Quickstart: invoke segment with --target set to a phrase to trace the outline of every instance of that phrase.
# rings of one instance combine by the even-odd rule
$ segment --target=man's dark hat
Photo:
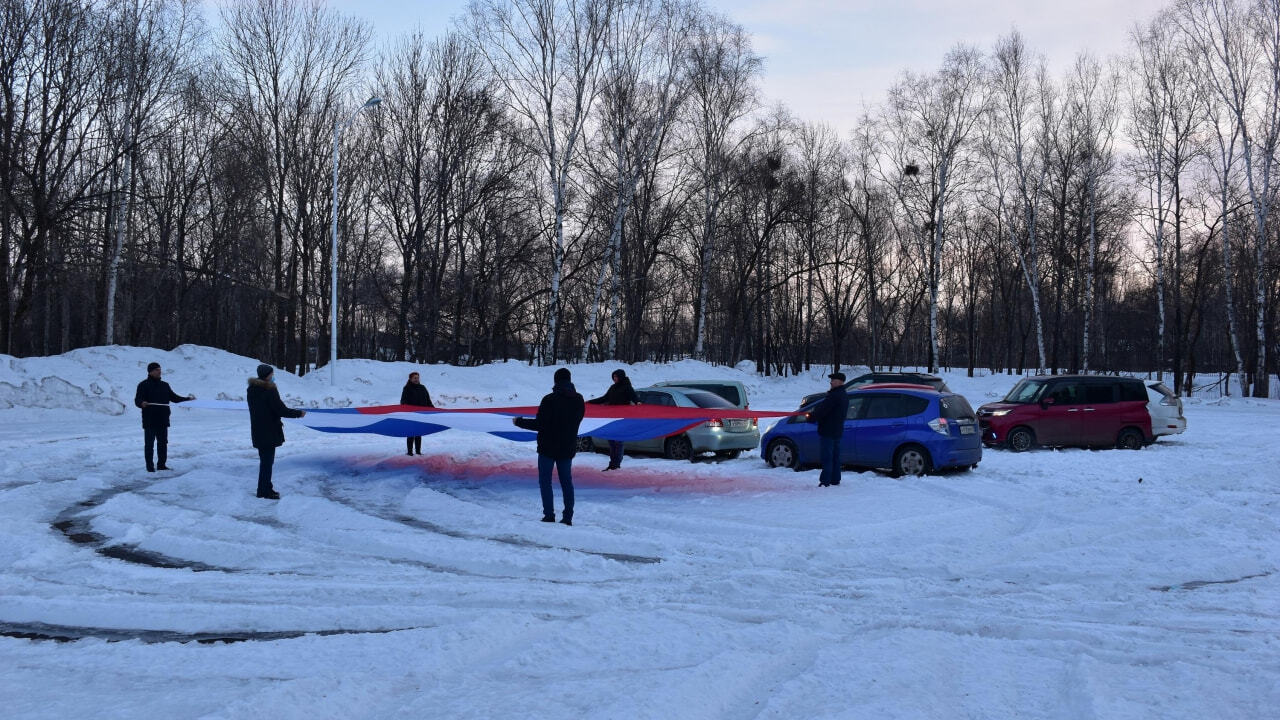
[[[274,370],[272,366],[265,364],[260,364],[257,368],[256,373],[258,378],[264,380],[272,375]]]
[[[556,370],[553,376],[556,383],[562,383],[569,382],[571,378],[571,374],[568,368],[561,368]]]
[[[829,375],[829,378],[841,381],[845,381],[846,377],[844,373],[840,372],[836,372]]]
[[[617,378],[626,378],[627,376],[625,370],[621,368],[619,368],[612,373],[612,377]]]
[[[147,371],[148,373],[156,369],[158,369],[162,366],[156,362],[152,362],[147,365]]]

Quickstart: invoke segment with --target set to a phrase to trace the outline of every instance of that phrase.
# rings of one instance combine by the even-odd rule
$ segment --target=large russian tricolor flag
[[[511,440],[530,441],[536,439],[536,433],[515,427],[511,420],[515,417],[535,417],[537,406],[486,408],[425,408],[401,405],[329,409],[308,409],[305,418],[287,420],[322,432],[375,434],[394,437],[424,436],[450,429],[486,433]],[[796,412],[725,409],[707,409],[651,405],[617,406],[587,404],[584,419],[579,428],[579,435],[618,441],[635,441],[677,434],[712,419],[743,419],[790,416]],[[197,400],[183,403],[182,407],[234,410],[248,410],[243,402]]]

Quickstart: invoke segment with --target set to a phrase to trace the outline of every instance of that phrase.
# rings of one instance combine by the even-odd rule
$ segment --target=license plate
[[[971,425],[960,425],[960,432],[962,435],[975,434],[975,428]]]
[[[734,431],[744,431],[750,428],[750,419],[729,419],[726,424],[726,429]]]

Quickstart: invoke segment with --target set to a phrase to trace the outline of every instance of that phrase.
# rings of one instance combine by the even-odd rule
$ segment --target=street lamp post
[[[382,102],[381,98],[371,97],[344,122],[335,125],[333,149],[332,224],[331,273],[331,339],[330,372],[331,386],[336,386],[336,378],[338,307],[337,293],[338,281],[338,177],[340,138],[342,133],[356,118],[362,110],[375,106]]]

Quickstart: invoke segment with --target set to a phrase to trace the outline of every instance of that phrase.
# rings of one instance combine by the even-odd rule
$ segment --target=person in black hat
[[[427,389],[420,381],[420,373],[411,371],[402,392],[400,404],[418,407],[434,407]],[[406,437],[407,455],[411,456],[415,454],[415,448],[418,455],[421,455],[422,437],[418,436]]]
[[[819,404],[807,414],[807,421],[817,423],[820,446],[819,454],[822,467],[819,485],[823,487],[841,484],[840,443],[849,406],[849,399],[844,386],[846,378],[843,372],[835,372],[829,375],[831,389]]]
[[[305,410],[288,408],[282,401],[273,379],[274,370],[270,365],[260,364],[257,369],[255,378],[249,378],[246,398],[250,413],[252,442],[259,454],[260,460],[257,493],[258,498],[278,500],[280,496],[275,490],[272,483],[272,472],[276,448],[285,441],[281,417],[300,418],[305,415]]]
[[[563,495],[564,507],[561,523],[571,526],[574,509],[574,491],[572,481],[572,460],[576,452],[579,427],[585,412],[585,401],[572,384],[570,370],[560,367],[554,374],[553,390],[542,399],[535,418],[513,417],[513,424],[521,428],[537,432],[537,442],[539,481],[543,510],[542,522],[555,522],[554,506],[551,482],[553,466],[557,473]]]
[[[616,405],[631,405],[639,402],[638,396],[634,389],[630,380],[623,369],[617,369],[612,374],[613,383],[603,396],[586,402],[593,404]],[[623,452],[623,442],[609,439],[610,461],[606,471],[620,468]]]
[[[178,396],[167,383],[161,380],[162,369],[159,363],[152,362],[147,365],[148,377],[138,384],[135,396],[135,406],[141,409],[141,416],[144,433],[144,454],[147,472],[172,469],[167,466],[167,451],[168,429],[170,425],[170,404],[196,399],[194,395]],[[158,464],[153,463],[153,447]]]

